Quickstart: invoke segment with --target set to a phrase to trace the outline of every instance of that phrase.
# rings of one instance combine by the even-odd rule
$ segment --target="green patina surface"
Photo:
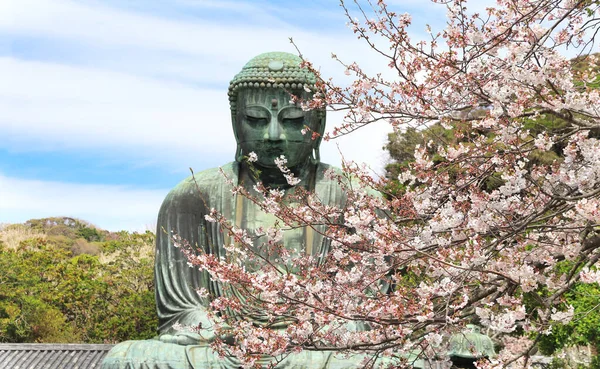
[[[212,280],[206,272],[188,267],[187,261],[180,251],[173,246],[171,232],[215,255],[226,255],[223,245],[229,242],[227,232],[222,232],[218,224],[205,221],[205,217],[212,207],[251,233],[259,227],[272,227],[276,220],[273,216],[263,212],[251,201],[242,196],[232,196],[226,177],[250,190],[258,180],[270,187],[293,191],[273,161],[282,154],[288,159],[287,165],[297,178],[301,179],[299,186],[315,191],[323,202],[342,207],[347,198],[337,183],[325,178],[324,172],[331,167],[319,162],[319,140],[312,140],[309,134],[301,134],[303,128],[322,133],[325,127],[325,111],[306,111],[290,102],[289,91],[309,99],[316,80],[313,74],[300,67],[301,59],[292,54],[275,52],[262,54],[252,59],[232,81],[229,90],[233,127],[237,143],[236,160],[218,169],[210,169],[185,179],[168,194],[159,212],[155,268],[156,301],[159,320],[158,336],[154,340],[129,341],[116,345],[103,362],[103,368],[158,368],[162,369],[197,368],[237,368],[241,365],[234,357],[222,359],[208,346],[215,336],[207,315],[210,301],[198,295],[196,290],[201,287],[206,289],[212,297],[232,293],[243,299],[237,291],[223,288],[220,283]],[[306,351],[289,355],[278,367],[283,368],[356,368],[363,356],[339,359],[329,352]],[[292,252],[313,254],[317,259],[328,252],[330,241],[322,237],[321,233],[308,227],[285,231],[283,240],[285,247]],[[177,330],[172,327],[176,322],[184,326],[205,326],[201,333]],[[252,152],[258,154],[258,160],[250,169],[244,159]],[[262,324],[264,320],[259,316],[253,318],[256,324]],[[265,357],[260,361],[266,365],[272,358]],[[286,329],[283,321],[279,328]],[[262,243],[260,237],[255,244]]]

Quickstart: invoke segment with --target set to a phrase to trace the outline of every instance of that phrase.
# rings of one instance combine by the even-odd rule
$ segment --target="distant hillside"
[[[157,324],[155,309],[153,277],[154,234],[149,231],[143,234],[126,232],[110,232],[98,228],[83,220],[67,217],[52,217],[30,220],[22,224],[5,224],[0,226],[0,342],[59,342],[112,343],[132,339],[153,338]]]

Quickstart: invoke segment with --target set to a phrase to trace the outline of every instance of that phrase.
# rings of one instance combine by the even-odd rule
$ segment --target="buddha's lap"
[[[207,345],[191,345],[185,346],[172,343],[166,343],[153,338],[153,340],[127,341],[115,345],[104,360],[102,368],[107,369],[205,369],[236,369],[241,367],[239,360],[233,357],[220,358],[217,353]],[[345,369],[358,368],[363,357],[359,355],[349,358],[335,357],[331,352],[313,351],[305,351],[291,354],[276,367],[283,369],[316,369],[320,368],[333,369]],[[271,362],[271,358],[265,357],[258,360],[264,368]]]
[[[163,342],[157,339],[150,340],[126,341],[118,344],[114,346],[104,360],[103,365],[103,369],[121,369],[125,368],[138,369],[172,369],[176,368],[180,369],[203,368],[227,368],[221,364],[219,359],[208,346],[185,346],[172,343]],[[188,351],[194,349],[194,354],[190,356],[197,359],[203,358],[202,362],[197,366],[190,362]],[[200,355],[202,350],[205,355]]]

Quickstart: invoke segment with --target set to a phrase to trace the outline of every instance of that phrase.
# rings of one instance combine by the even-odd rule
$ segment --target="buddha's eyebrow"
[[[269,109],[263,105],[259,104],[247,104],[246,107],[246,109],[258,109],[262,110],[269,111]]]
[[[246,105],[246,113],[263,115],[263,114],[268,118],[271,114],[271,112],[265,107],[261,105]]]
[[[283,115],[287,115],[287,118],[295,119],[296,118],[304,117],[305,113],[302,109],[296,106],[288,106],[281,109],[278,115],[281,118]]]

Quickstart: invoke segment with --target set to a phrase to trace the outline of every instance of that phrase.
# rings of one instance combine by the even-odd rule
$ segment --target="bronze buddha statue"
[[[232,195],[230,183],[225,178],[250,190],[258,180],[268,187],[293,190],[274,161],[283,154],[287,160],[287,166],[303,187],[316,193],[324,204],[343,206],[346,199],[345,194],[336,182],[326,178],[323,174],[332,167],[319,161],[320,136],[325,128],[325,110],[306,111],[290,100],[290,91],[304,98],[311,98],[317,78],[312,73],[300,67],[301,59],[289,53],[272,52],[259,55],[249,61],[230,83],[229,94],[233,127],[237,144],[235,161],[220,168],[208,169],[185,179],[169,193],[163,203],[158,216],[155,273],[156,302],[159,319],[158,336],[153,340],[123,342],[115,346],[103,362],[103,368],[236,368],[240,366],[236,358],[228,357],[222,359],[208,346],[215,336],[207,315],[210,299],[195,292],[200,288],[207,290],[210,296],[221,296],[223,292],[221,283],[210,279],[208,272],[188,267],[188,260],[173,244],[172,233],[214,255],[225,256],[226,252],[223,246],[229,244],[227,232],[222,231],[218,223],[208,222],[204,217],[213,209],[235,222],[235,225],[250,232],[260,227],[267,228],[275,222],[274,216],[262,212],[256,204],[239,194]],[[331,242],[310,227],[302,227],[284,232],[283,242],[286,249],[313,255],[318,259],[327,254]],[[338,359],[330,352],[305,351],[288,356],[278,367],[295,368],[354,368],[360,360]],[[201,333],[177,329],[173,326],[199,326],[203,326]],[[245,160],[252,152],[257,156],[253,172]],[[302,132],[307,129],[318,134],[316,139]]]

